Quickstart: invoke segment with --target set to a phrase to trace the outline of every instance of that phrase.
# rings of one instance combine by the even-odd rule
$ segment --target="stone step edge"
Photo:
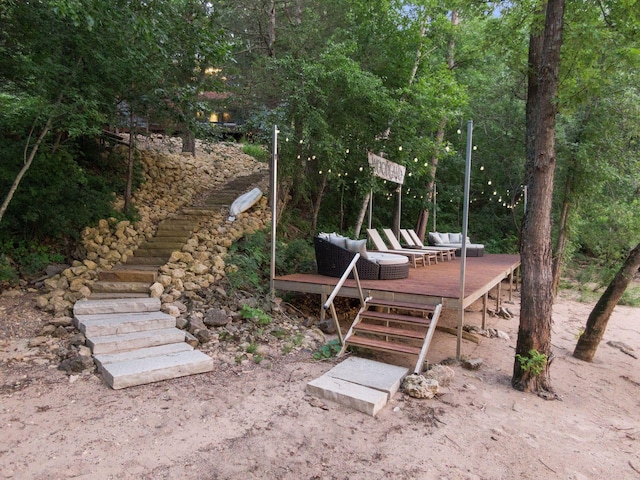
[[[194,374],[209,372],[213,370],[213,359],[200,351],[194,350],[172,354],[114,363],[106,365],[102,373],[106,383],[113,389],[119,389],[171,379]]]
[[[136,297],[132,298],[112,299],[79,300],[75,303],[73,311],[74,315],[91,314],[116,313],[126,313],[147,312],[160,311],[161,304],[160,299],[148,297]]]
[[[142,348],[129,351],[110,354],[98,354],[93,356],[98,368],[101,369],[106,365],[119,362],[130,361],[146,358],[178,353],[188,351],[192,351],[194,348],[190,345],[184,342],[177,342],[179,343],[174,343],[151,347]]]
[[[175,328],[164,329],[156,330],[95,337],[87,337],[86,342],[94,355],[108,353],[115,353],[128,351],[137,349],[173,343],[185,342],[185,331]]]
[[[163,312],[137,312],[133,313],[111,314],[74,315],[73,322],[77,329],[88,337],[93,337],[163,329],[175,327],[176,323],[175,317]]]

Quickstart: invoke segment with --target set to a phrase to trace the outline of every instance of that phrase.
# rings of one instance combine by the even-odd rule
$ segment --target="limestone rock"
[[[413,374],[406,376],[401,386],[406,394],[414,398],[422,398],[431,399],[438,393],[439,385],[437,381],[433,379],[428,379],[421,375]]]
[[[455,376],[454,370],[449,367],[444,365],[436,364],[431,367],[424,375],[425,378],[430,379],[436,380],[438,384],[444,387],[449,386]]]
[[[477,370],[481,367],[483,363],[482,359],[477,358],[475,359],[462,359],[461,362],[462,367],[469,370]]]
[[[204,318],[204,324],[208,326],[216,327],[225,326],[230,322],[230,318],[227,313],[225,309],[219,308],[215,308],[207,311]]]

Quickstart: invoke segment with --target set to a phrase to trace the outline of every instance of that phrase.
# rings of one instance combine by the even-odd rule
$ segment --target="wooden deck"
[[[427,304],[442,303],[443,308],[460,310],[460,258],[424,267],[410,268],[409,277],[405,279],[389,280],[362,280],[361,284],[365,295],[370,295],[379,300],[391,300]],[[499,285],[503,280],[508,278],[513,282],[514,274],[520,265],[520,255],[496,254],[486,254],[482,257],[467,257],[466,262],[465,289],[462,308],[466,308],[478,299],[486,296],[490,290]],[[323,300],[331,293],[339,279],[316,274],[293,274],[274,278],[274,285],[276,290],[320,294]],[[357,298],[359,294],[354,280],[347,280],[338,296]]]

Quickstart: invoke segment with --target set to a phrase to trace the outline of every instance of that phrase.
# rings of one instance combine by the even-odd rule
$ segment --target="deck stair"
[[[160,299],[148,298],[122,298],[117,299],[83,300],[76,302],[74,309],[74,324],[87,338],[87,344],[91,349],[98,368],[107,384],[114,389],[119,389],[194,374],[207,372],[213,370],[213,361],[210,357],[186,344],[184,331],[176,329],[176,320],[173,316],[160,312]]]
[[[433,305],[428,305],[395,301],[378,300],[368,298],[356,317],[345,337],[341,354],[350,346],[392,353],[417,356],[414,373],[421,372],[431,340],[435,331],[441,310],[441,304]]]

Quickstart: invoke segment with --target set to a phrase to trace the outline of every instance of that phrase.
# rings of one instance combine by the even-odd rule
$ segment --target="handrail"
[[[337,295],[337,294],[344,284],[352,270],[355,269],[357,270],[356,265],[355,265],[360,257],[360,253],[356,253],[354,257],[345,271],[340,278],[334,289],[329,297],[323,306],[326,311]],[[359,278],[358,283],[359,285]]]
[[[344,341],[333,302],[339,292],[348,278],[352,271],[357,285],[362,307],[364,307],[366,301],[363,294],[356,264],[361,255],[356,252],[354,257],[340,278],[326,302],[322,305],[324,310],[330,310],[338,335],[341,344],[344,345]]]

